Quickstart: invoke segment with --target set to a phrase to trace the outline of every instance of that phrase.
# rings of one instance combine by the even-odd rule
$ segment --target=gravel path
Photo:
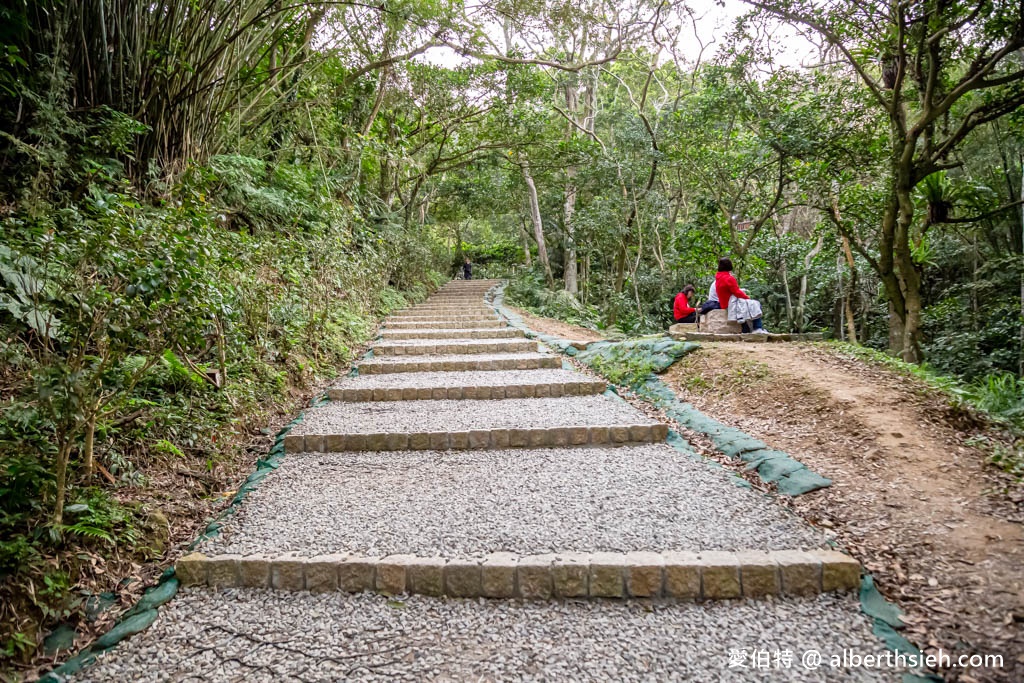
[[[369,402],[365,403],[333,402],[307,410],[304,420],[292,430],[296,434],[332,434],[482,430],[497,428],[515,428],[522,429],[564,426],[586,426],[636,424],[652,424],[652,420],[622,401],[603,395],[554,398],[536,398],[493,400],[437,400]]]
[[[382,345],[407,347],[446,346],[466,346],[474,344],[492,344],[499,347],[506,346],[511,346],[515,347],[525,342],[533,344],[536,350],[537,343],[524,338],[502,339],[480,339],[468,338],[460,338],[439,340],[435,339],[416,339],[390,340],[382,339],[373,345],[378,346]]]
[[[734,485],[727,475],[662,445],[598,448],[497,451],[306,454],[291,456],[254,492],[217,538],[200,548],[205,553],[279,553],[294,551],[305,556],[343,551],[368,556],[407,553],[423,556],[470,557],[503,550],[523,554],[577,551],[808,549],[822,544],[824,537],[765,497]]]
[[[413,596],[405,601],[372,594],[186,589],[164,608],[153,627],[123,643],[73,679],[77,681],[334,681],[338,680],[477,681],[898,681],[898,673],[874,668],[809,670],[801,665],[802,652],[814,648],[827,657],[848,649],[864,655],[884,652],[853,596],[824,595],[814,598],[693,604],[632,601],[476,601]],[[730,475],[662,444],[623,447],[289,454],[227,521],[220,535],[199,547],[205,553],[273,554],[292,552],[305,556],[338,552],[375,556],[400,553],[455,558],[505,551],[520,553],[807,549],[821,546],[826,538],[767,497],[735,485]],[[554,398],[333,402],[307,411],[295,434],[349,434],[651,424],[651,420],[627,404],[605,395]],[[508,371],[365,373],[338,383],[343,388],[478,386],[587,381],[583,374],[557,369]],[[360,362],[360,366],[424,361],[561,360],[539,352],[430,356],[389,356]],[[497,322],[445,322],[445,312],[411,310],[418,323],[389,321],[390,330],[412,330],[437,315],[431,326],[473,340],[473,327],[500,329]],[[730,666],[730,650],[767,653],[763,668]],[[488,282],[447,285],[442,298],[483,291]],[[453,342],[451,338],[399,341],[413,347]],[[481,297],[458,298],[475,314]],[[770,657],[778,651],[792,652],[792,663]]]
[[[533,603],[432,599],[415,596],[399,601],[376,595],[285,593],[248,589],[213,592],[190,588],[163,610],[154,627],[108,654],[73,680],[118,683],[125,681],[340,681],[695,681],[701,683],[786,681],[899,682],[897,672],[862,668],[809,671],[800,664],[803,652],[812,649],[829,654],[849,649],[863,655],[881,653],[881,647],[852,598],[824,596],[815,599],[658,606],[640,603],[590,602]],[[729,667],[729,649],[792,651],[793,661],[789,669],[769,663],[769,670]]]
[[[577,372],[561,369],[535,369],[533,370],[497,371],[442,372],[394,373],[348,377],[338,382],[333,388],[346,389],[357,389],[427,387],[495,386],[581,382],[593,380]]]
[[[541,357],[551,357],[550,353],[527,352],[523,353],[464,354],[444,354],[443,361],[482,361],[511,359],[518,360],[526,360]],[[357,362],[359,366],[393,363],[405,363],[419,361],[437,361],[440,356],[432,355],[405,355],[401,356],[393,356],[375,357],[371,359]]]
[[[414,333],[419,336],[407,338],[430,338],[437,339],[460,338],[466,337],[480,339],[513,338],[526,338],[522,332],[514,328],[420,328],[416,329],[381,329],[381,339],[388,340],[405,338],[410,333]]]

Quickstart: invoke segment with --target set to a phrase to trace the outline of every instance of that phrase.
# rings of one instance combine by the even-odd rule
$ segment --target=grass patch
[[[594,356],[590,363],[594,370],[603,376],[611,383],[624,386],[633,386],[645,380],[656,368],[652,360],[646,355],[625,353],[615,355],[614,357]]]

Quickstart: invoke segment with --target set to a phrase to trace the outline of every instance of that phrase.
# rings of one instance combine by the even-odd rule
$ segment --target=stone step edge
[[[503,329],[508,327],[503,321],[496,320],[478,321],[427,320],[417,321],[392,321],[383,323],[386,329],[450,329],[454,330],[469,329]]]
[[[860,586],[861,564],[851,557],[833,550],[791,551],[706,551],[694,552],[564,553],[522,556],[510,553],[495,553],[479,558],[450,559],[400,554],[378,557],[360,557],[342,553],[303,558],[292,555],[206,555],[196,552],[180,558],[175,567],[178,580],[185,586],[207,586],[218,589],[243,587],[316,592],[354,592],[373,591],[391,595],[414,594],[441,597],[546,600],[554,598],[662,598],[701,601],[786,595],[811,596],[822,593],[855,590]]]
[[[468,313],[492,313],[494,309],[481,300],[475,304],[449,303],[437,302],[426,303],[395,310],[395,312],[406,311],[460,311]]]
[[[383,325],[418,325],[425,328],[433,327],[439,330],[449,330],[454,327],[461,328],[472,328],[478,326],[481,328],[509,327],[501,319],[488,317],[485,321],[457,321],[451,318],[435,318],[430,321],[420,321],[420,319],[415,319],[415,321],[394,321],[394,319],[388,318]]]
[[[420,316],[431,315],[449,317],[455,316],[462,317],[491,317],[493,314],[493,309],[470,310],[465,307],[454,307],[450,308],[410,309],[390,312],[391,316],[410,316],[408,315]]]
[[[442,323],[458,323],[472,325],[484,323],[484,324],[497,321],[500,322],[497,318],[479,318],[473,319],[469,318],[447,317],[425,317],[390,317],[383,321],[384,326],[400,323],[419,323],[423,322]]]
[[[511,328],[490,328],[436,329],[424,328],[414,329],[386,329],[381,331],[381,341],[387,342],[394,341],[405,341],[425,339],[435,339],[442,340],[466,338],[466,333],[471,333],[473,339],[526,339],[524,332]]]
[[[440,356],[426,360],[408,361],[411,356],[393,357],[387,356],[387,362],[374,363],[368,361],[355,364],[360,374],[390,374],[408,372],[437,371],[490,371],[548,369],[558,369],[562,367],[561,360],[554,356],[539,356],[534,358],[520,359],[476,360],[463,360],[457,361],[445,360]],[[396,359],[393,363],[392,358]]]
[[[385,319],[385,325],[389,322],[416,322],[436,320],[446,320],[456,322],[491,322],[499,319],[494,316],[472,315],[458,315],[446,316],[435,314],[404,315],[392,315]]]
[[[460,317],[475,318],[473,317],[489,318],[493,316],[493,310],[470,310],[465,307],[459,307],[455,308],[431,309],[407,309],[399,311],[393,311],[389,315],[397,317],[410,316]]]
[[[606,426],[566,426],[522,429],[518,428],[499,428],[461,431],[318,434],[288,434],[284,440],[285,453],[326,453],[380,451],[435,450],[439,451],[525,448],[546,448],[584,446],[615,446],[664,442],[668,434],[668,426],[660,423]]]
[[[466,317],[489,316],[495,315],[494,309],[486,306],[479,307],[475,306],[457,306],[430,308],[410,308],[396,309],[390,312],[390,315],[418,315],[441,313],[451,313],[458,316]]]
[[[583,380],[570,382],[551,382],[526,384],[426,387],[352,388],[328,388],[328,396],[330,400],[347,402],[368,402],[422,400],[487,400],[595,395],[603,393],[607,388],[607,382]]]
[[[372,347],[375,356],[423,356],[533,352],[538,352],[538,342],[525,339],[493,340],[479,340],[471,339],[458,344],[444,341],[432,344],[426,343],[416,343],[410,344],[399,341],[384,341],[375,343]]]
[[[396,313],[421,310],[433,311],[431,310],[447,310],[460,311],[464,314],[477,313],[494,313],[494,308],[482,299],[474,299],[476,300],[426,302],[418,305],[406,306],[392,310]]]
[[[389,317],[430,317],[443,315],[445,317],[471,317],[498,318],[494,310],[469,311],[464,308],[460,310],[451,312],[436,310],[396,310],[389,313]]]

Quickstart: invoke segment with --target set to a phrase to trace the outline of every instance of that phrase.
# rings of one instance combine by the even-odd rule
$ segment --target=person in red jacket
[[[676,323],[695,323],[697,320],[696,308],[690,305],[689,298],[695,294],[695,286],[688,284],[676,295],[673,306],[673,316]]]
[[[715,277],[715,285],[720,309],[727,309],[732,295],[742,300],[750,298],[739,286],[735,277],[732,273],[732,261],[728,258],[720,258],[718,265],[718,271]],[[755,318],[748,323],[744,322],[741,329],[745,333],[751,332],[751,324],[754,331],[764,328],[761,318]]]

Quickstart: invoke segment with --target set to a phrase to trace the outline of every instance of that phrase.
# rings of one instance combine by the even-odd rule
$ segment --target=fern
[[[63,527],[64,531],[80,537],[97,538],[113,544],[116,542],[114,535],[108,531],[84,522],[80,522],[73,525]]]

